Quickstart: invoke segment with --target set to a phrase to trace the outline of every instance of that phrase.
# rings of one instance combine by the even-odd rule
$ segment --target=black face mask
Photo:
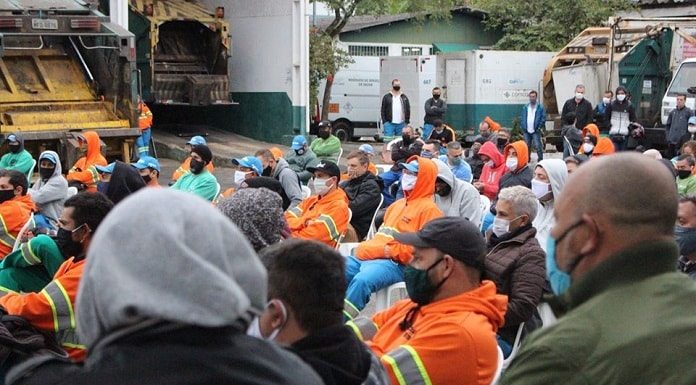
[[[397,86],[393,86],[393,90],[395,91],[399,91],[401,89],[400,85],[395,85]]]
[[[147,175],[141,176],[147,185],[148,184],[151,182],[152,178],[150,174]]]
[[[438,185],[436,188],[436,192],[438,195],[443,197],[448,196],[450,195],[452,188],[452,187],[445,183],[444,185]]]
[[[678,177],[681,179],[685,179],[691,176],[692,175],[692,171],[690,170],[678,170]]]
[[[402,140],[404,145],[410,145],[411,141],[411,137],[408,135],[402,135]]]
[[[196,174],[200,174],[205,166],[204,162],[200,161],[197,160],[192,158],[190,162],[190,168],[192,173],[198,175]]]
[[[305,154],[306,150],[303,148],[304,149],[294,150],[297,156],[301,156]]]
[[[48,168],[40,167],[39,169],[39,173],[41,180],[48,180],[53,174],[55,170],[55,168]]]
[[[78,256],[82,253],[82,244],[73,240],[72,237],[72,232],[59,227],[56,236],[53,238],[61,253],[65,259]]]
[[[330,135],[329,131],[323,130],[318,132],[318,137],[322,138],[323,139],[327,139]]]
[[[18,144],[14,145],[10,144],[9,146],[8,144],[9,150],[13,153],[18,153],[20,149],[20,145]]]
[[[271,176],[273,170],[271,166],[270,165],[266,167],[265,167],[262,172],[262,176]]]
[[[497,141],[498,146],[501,147],[507,145],[508,141],[508,139],[506,138],[498,138]]]
[[[433,99],[437,100],[441,97],[440,96],[438,93],[437,95],[435,94],[431,95],[433,96]]]
[[[7,190],[0,190],[0,203],[13,199],[15,196],[14,189],[11,189]]]

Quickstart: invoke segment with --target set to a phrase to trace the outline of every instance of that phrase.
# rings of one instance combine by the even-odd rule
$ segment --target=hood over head
[[[593,123],[590,123],[585,126],[582,130],[582,134],[583,138],[586,137],[588,133],[598,138],[600,137],[600,131],[597,125]]]
[[[284,219],[283,202],[280,195],[266,188],[246,188],[239,190],[229,197],[221,200],[217,205],[218,209],[233,221],[251,243],[255,250],[258,251],[280,241],[285,222]]]
[[[193,195],[168,189],[144,189],[116,206],[102,222],[91,243],[77,296],[76,313],[79,338],[90,349],[100,339],[120,329],[137,326],[152,320],[204,327],[221,327],[231,325],[250,310],[261,311],[266,303],[266,271],[249,243],[235,225],[207,201]],[[152,220],[166,217],[154,226]]]
[[[600,155],[607,155],[615,153],[615,149],[613,143],[609,138],[605,137],[599,137],[597,143],[594,149],[592,154],[593,156]]]
[[[415,186],[414,186],[413,190],[404,192],[407,201],[412,199],[433,197],[435,189],[435,182],[438,174],[437,167],[432,160],[418,156],[413,156],[407,160],[407,163],[417,159],[418,163],[418,172]]]
[[[546,172],[553,192],[554,200],[557,200],[567,181],[568,177],[567,167],[565,161],[558,159],[544,159],[537,164],[537,167],[542,167]]]
[[[496,168],[497,167],[505,163],[505,159],[499,151],[494,143],[489,141],[484,143],[480,149],[477,155],[485,155],[492,159]]]
[[[86,140],[87,144],[87,149],[85,155],[87,164],[95,164],[99,159],[101,155],[101,143],[99,135],[93,131],[89,131],[82,134],[82,137]]]
[[[62,169],[61,162],[59,156],[56,152],[52,151],[45,151],[40,154],[38,161],[40,165],[41,160],[46,159],[47,159],[52,162],[55,163],[55,167],[54,172],[51,177],[52,178],[53,177],[62,175]]]
[[[23,151],[25,149],[24,144],[24,140],[20,132],[16,132],[7,136],[6,141],[10,142],[10,139],[14,139],[11,141],[17,141],[19,144],[19,152]]]
[[[518,164],[517,169],[513,172],[518,172],[524,168],[528,164],[529,156],[529,151],[526,142],[521,140],[512,143],[505,146],[503,155],[503,159],[507,160],[511,148],[514,148],[517,154]]]
[[[488,116],[487,115],[484,119],[484,122],[488,123],[491,132],[496,133],[501,129],[501,125]]]
[[[243,183],[249,188],[266,188],[276,193],[280,196],[282,196],[283,188],[281,183],[277,179],[270,177],[259,176],[247,179]]]
[[[438,173],[437,177],[443,181],[452,188],[455,189],[455,177],[449,166],[444,162],[438,159],[432,159],[438,169]]]
[[[105,193],[106,196],[115,204],[117,204],[129,195],[146,186],[145,182],[137,170],[133,167],[120,161],[115,161],[114,170]]]

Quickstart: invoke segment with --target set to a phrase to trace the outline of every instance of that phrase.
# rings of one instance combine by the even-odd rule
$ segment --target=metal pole
[[[313,9],[312,26],[315,27],[316,27],[316,20],[317,4],[317,0],[314,0],[313,3]]]

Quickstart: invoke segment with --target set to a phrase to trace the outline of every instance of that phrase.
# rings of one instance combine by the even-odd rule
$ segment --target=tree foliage
[[[310,67],[309,71],[310,89],[310,105],[315,106],[317,101],[318,91],[321,81],[334,74],[342,68],[353,62],[346,51],[336,47],[335,40],[325,33],[314,29],[310,31]]]

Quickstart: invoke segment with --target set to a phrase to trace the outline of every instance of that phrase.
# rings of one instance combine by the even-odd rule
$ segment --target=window
[[[402,47],[402,56],[415,56],[422,55],[422,51],[423,51],[422,47]]]
[[[349,45],[348,52],[350,56],[389,56],[389,51],[388,46],[369,46],[353,45]]]

